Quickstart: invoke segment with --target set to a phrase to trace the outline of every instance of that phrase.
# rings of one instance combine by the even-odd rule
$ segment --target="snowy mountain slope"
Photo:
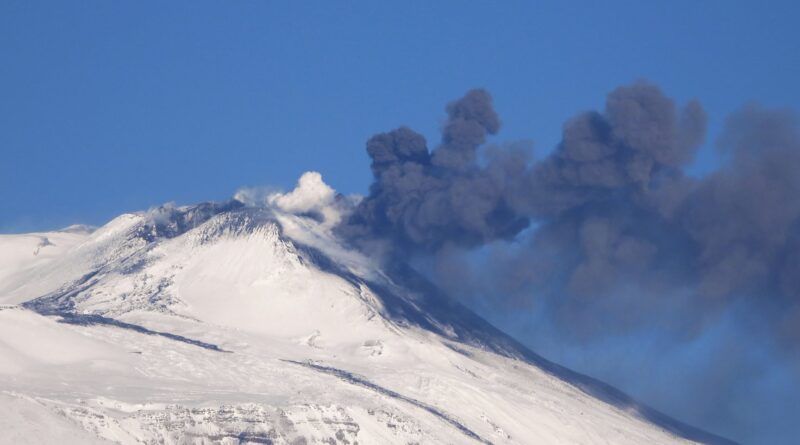
[[[288,213],[275,206],[252,208],[235,201],[186,207],[164,207],[147,212],[121,216],[100,229],[71,238],[57,233],[0,237],[0,305],[0,403],[0,443],[40,443],[48,437],[61,437],[64,443],[262,443],[547,443],[729,443],[725,440],[681,424],[636,404],[617,390],[543,360],[444,295],[404,265],[383,266],[339,243],[321,218]],[[31,258],[35,237],[46,237],[62,247],[44,259]]]
[[[62,231],[46,233],[37,233],[18,235],[0,235],[0,297],[0,304],[16,303],[10,297],[9,288],[17,287],[27,282],[35,281],[37,272],[41,266],[50,263],[74,246],[84,241],[89,235],[92,230],[76,228],[72,230],[69,228]]]

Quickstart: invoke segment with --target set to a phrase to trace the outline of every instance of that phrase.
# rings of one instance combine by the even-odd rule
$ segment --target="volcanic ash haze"
[[[715,145],[721,163],[716,170],[700,178],[686,173],[706,135],[706,114],[697,100],[678,105],[654,85],[642,82],[612,90],[603,110],[581,112],[564,124],[561,142],[547,156],[534,160],[517,144],[485,147],[486,139],[500,131],[500,121],[485,90],[474,90],[448,105],[440,143],[429,151],[425,137],[405,127],[376,135],[366,143],[374,179],[368,195],[336,230],[353,244],[367,250],[380,246],[390,256],[415,259],[443,289],[509,325],[528,325],[532,344],[544,345],[567,361],[586,363],[580,355],[604,356],[603,348],[621,350],[618,357],[595,360],[608,377],[628,385],[640,368],[626,351],[651,348],[639,361],[657,372],[676,366],[687,369],[686,377],[664,376],[668,385],[696,386],[705,403],[678,397],[675,392],[653,391],[645,381],[638,386],[675,412],[687,412],[709,424],[728,427],[740,435],[763,440],[770,430],[792,428],[790,412],[800,399],[800,364],[797,360],[800,308],[800,143],[795,116],[790,111],[766,109],[752,103],[728,118]],[[751,395],[768,393],[758,409]],[[711,349],[701,356],[690,351]],[[575,353],[563,352],[571,344]]]

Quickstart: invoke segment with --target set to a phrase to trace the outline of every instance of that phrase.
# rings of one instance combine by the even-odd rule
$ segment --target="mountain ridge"
[[[92,336],[96,329],[116,329],[184,344],[216,353],[226,351],[237,355],[243,338],[275,339],[288,353],[275,359],[336,377],[342,381],[372,390],[382,397],[395,398],[435,416],[445,401],[423,401],[381,384],[380,380],[390,380],[378,372],[383,366],[373,358],[391,356],[386,363],[411,363],[417,366],[433,366],[425,360],[404,355],[426,356],[428,349],[439,351],[437,343],[461,358],[455,369],[473,366],[503,367],[514,366],[534,367],[613,408],[612,418],[637,418],[670,436],[704,443],[728,444],[733,442],[689,426],[638,403],[615,388],[545,360],[446,295],[405,264],[397,262],[382,266],[338,243],[318,218],[285,213],[276,208],[247,206],[234,200],[223,203],[209,203],[180,207],[169,206],[118,218],[88,235],[87,240],[67,250],[73,261],[52,260],[36,269],[37,277],[55,276],[50,291],[29,299],[42,285],[29,290],[24,282],[11,301],[23,300],[21,306]],[[467,429],[459,437],[486,443],[526,443],[527,437],[505,438],[498,430],[526,430],[511,420],[503,429],[497,420],[483,421],[497,437],[486,439],[485,434],[447,414],[442,419],[458,432],[457,423]],[[341,354],[354,360],[350,371],[336,366]],[[243,443],[279,439],[245,434]],[[178,440],[186,435],[179,429],[158,437]],[[569,438],[572,431],[552,443],[583,443]],[[313,442],[317,436],[290,432]],[[189,354],[189,366],[202,373]],[[226,305],[219,305],[220,295],[227,293]],[[106,439],[111,434],[93,423]],[[74,280],[57,284],[71,273]],[[363,371],[371,373],[371,380],[359,374]],[[604,409],[593,408],[602,419]],[[446,433],[436,430],[429,438]],[[560,437],[556,427],[552,437]],[[341,332],[345,326],[354,332]]]

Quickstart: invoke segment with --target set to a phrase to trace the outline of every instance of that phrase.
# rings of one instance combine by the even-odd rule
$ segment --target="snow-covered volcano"
[[[411,444],[493,443],[498,444],[608,444],[730,443],[723,439],[679,423],[633,401],[615,389],[544,360],[440,292],[404,264],[379,264],[375,259],[345,247],[330,233],[335,198],[322,188],[326,208],[309,205],[302,192],[270,198],[265,205],[249,206],[240,201],[184,207],[167,207],[119,217],[97,230],[77,226],[60,232],[0,236],[0,443],[255,444]]]

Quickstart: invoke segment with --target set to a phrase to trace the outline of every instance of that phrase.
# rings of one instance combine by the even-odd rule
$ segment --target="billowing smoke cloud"
[[[327,227],[337,226],[340,222],[343,216],[352,213],[355,204],[360,200],[356,197],[339,195],[336,191],[323,181],[321,174],[315,171],[304,172],[299,179],[294,189],[285,193],[274,189],[264,188],[244,188],[237,191],[233,199],[247,206],[266,206],[291,214],[307,216],[314,218]]]
[[[336,230],[357,245],[370,248],[382,242],[391,254],[420,259],[431,266],[439,285],[476,306],[519,316],[521,307],[537,314],[560,341],[588,342],[634,334],[656,335],[675,352],[692,342],[704,342],[722,321],[752,334],[748,341],[778,354],[748,366],[767,375],[776,360],[800,376],[800,365],[794,357],[800,346],[800,138],[793,115],[750,105],[729,118],[716,146],[724,161],[717,171],[698,179],[684,173],[706,136],[706,114],[695,100],[679,107],[654,85],[639,83],[610,92],[604,110],[581,113],[564,124],[561,143],[545,158],[532,162],[525,151],[506,148],[483,149],[488,137],[499,132],[499,120],[487,91],[473,90],[448,106],[440,145],[430,151],[423,137],[406,127],[373,136],[366,144],[375,180],[368,195]],[[734,370],[720,371],[707,364],[709,371],[694,376],[691,384],[705,385],[711,398],[747,384]],[[734,336],[712,335],[719,348],[736,350]],[[741,353],[736,360],[745,362],[756,353]]]
[[[792,309],[800,303],[800,141],[790,115],[751,106],[731,117],[718,146],[727,159],[722,169],[702,179],[690,179],[683,170],[705,138],[706,115],[695,100],[680,108],[653,85],[640,83],[616,89],[608,95],[605,110],[581,113],[565,124],[561,143],[548,157],[530,164],[524,152],[501,149],[481,158],[479,151],[488,136],[498,132],[500,124],[487,91],[475,89],[448,106],[441,144],[431,152],[422,136],[405,127],[374,136],[366,143],[375,179],[369,194],[339,231],[356,242],[385,239],[401,254],[432,254],[441,256],[455,248],[472,248],[501,240],[515,240],[528,245],[492,262],[503,266],[480,272],[501,277],[509,291],[496,298],[556,298],[558,307],[576,301],[589,310],[601,297],[613,299],[634,291],[660,298],[691,298],[692,304],[713,310],[741,297],[773,305],[777,308]],[[531,224],[536,227],[524,238],[516,236]],[[794,324],[789,321],[784,333],[795,334]]]
[[[636,316],[661,305],[651,300],[671,298],[691,306],[683,316],[684,328],[742,299],[779,318],[780,332],[790,346],[798,344],[792,318],[800,303],[800,175],[800,140],[790,114],[749,107],[730,118],[717,147],[726,157],[725,165],[716,172],[699,180],[687,178],[681,171],[702,139],[705,118],[699,105],[691,103],[680,112],[654,86],[638,85],[611,92],[604,114],[583,114],[565,126],[563,141],[553,154],[533,167],[519,193],[520,209],[541,222],[530,241],[530,249],[511,259],[515,268],[531,266],[528,278],[547,281],[568,316],[609,308],[608,303],[621,302],[624,307],[611,306],[615,311],[640,306],[642,310],[626,311]],[[634,306],[624,295],[636,292],[638,301]],[[530,282],[527,291],[535,291],[536,283]]]
[[[732,294],[742,294],[755,298],[780,297],[775,303],[780,305],[800,303],[800,174],[800,137],[790,115],[749,106],[729,119],[727,129],[720,142],[720,148],[729,158],[728,166],[700,183],[681,209],[681,222],[691,237],[700,247],[696,261],[701,273],[698,291],[702,297],[720,299]]]
[[[486,141],[486,137],[499,131],[499,120],[493,109],[489,94],[483,90],[472,90],[461,99],[447,106],[448,119],[444,127],[441,145],[430,154],[424,137],[405,127],[373,136],[367,143],[367,150],[372,160],[371,166],[375,179],[368,197],[362,201],[347,224],[339,228],[348,238],[360,241],[382,238],[390,240],[398,248],[408,251],[434,251],[449,242],[470,246],[476,246],[501,238],[511,238],[528,225],[528,219],[513,210],[508,199],[512,186],[521,179],[526,168],[524,162],[513,162],[499,157],[485,165],[478,164],[478,148]]]

